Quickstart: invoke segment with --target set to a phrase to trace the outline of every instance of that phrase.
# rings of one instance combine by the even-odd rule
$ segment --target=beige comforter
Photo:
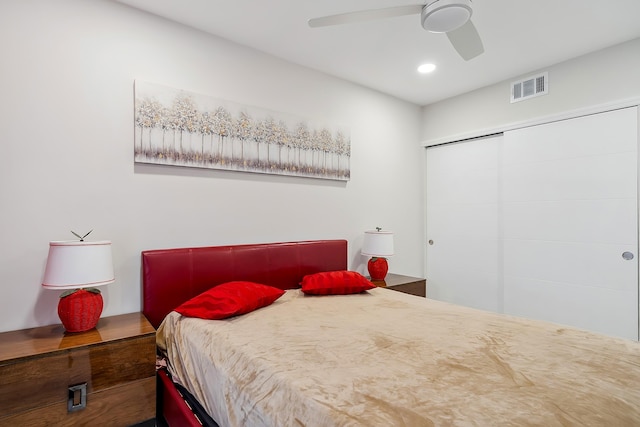
[[[171,373],[198,398],[220,426],[486,426],[627,426],[640,425],[640,344],[547,323],[498,315],[376,288],[364,295],[309,297],[294,289],[270,306],[242,316],[222,321],[193,320],[171,312],[158,331],[158,345],[167,350]]]

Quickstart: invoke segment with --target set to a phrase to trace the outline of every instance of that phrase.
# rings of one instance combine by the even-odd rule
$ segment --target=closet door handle
[[[624,252],[623,252],[622,256],[624,260],[632,260],[634,258],[634,254],[632,252],[626,251]]]

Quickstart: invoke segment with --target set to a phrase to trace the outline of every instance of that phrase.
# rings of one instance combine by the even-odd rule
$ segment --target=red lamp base
[[[100,292],[96,289],[88,290],[80,289],[72,293],[61,296],[58,306],[58,314],[63,325],[67,332],[83,332],[95,328],[102,312],[103,308],[103,299]]]
[[[388,264],[386,258],[378,257],[372,257],[368,262],[368,271],[370,276],[372,280],[384,280],[387,274],[388,270]]]

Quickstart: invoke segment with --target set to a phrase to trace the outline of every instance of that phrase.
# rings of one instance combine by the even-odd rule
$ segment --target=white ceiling
[[[629,40],[640,37],[640,0],[474,0],[472,20],[483,40],[486,53],[466,63],[459,57],[444,34],[427,33],[421,26],[419,15],[391,18],[380,21],[311,29],[307,24],[308,19],[332,14],[410,4],[411,0],[116,0],[123,3],[273,55],[280,58],[342,78],[419,105],[425,105],[501,81],[512,79],[562,61]],[[416,67],[423,62],[434,62],[438,68],[433,74],[418,75]]]

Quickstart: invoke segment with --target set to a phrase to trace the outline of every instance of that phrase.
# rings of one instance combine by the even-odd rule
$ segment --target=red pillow
[[[359,273],[352,271],[332,271],[313,274],[304,276],[301,284],[302,290],[305,294],[320,295],[341,295],[352,294],[362,292],[376,287],[375,285]]]
[[[273,287],[253,282],[235,281],[225,283],[214,287],[183,303],[174,310],[184,316],[215,320],[248,313],[262,307],[268,306],[283,295],[286,291]]]

